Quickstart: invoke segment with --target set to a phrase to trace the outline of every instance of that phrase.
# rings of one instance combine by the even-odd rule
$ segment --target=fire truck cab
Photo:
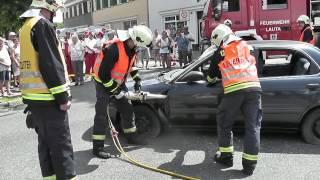
[[[208,0],[205,5],[204,9],[201,27],[202,31],[201,35],[203,40],[207,40],[210,39],[211,32],[219,23],[223,23],[225,19],[230,19],[232,22],[232,27],[233,31],[240,31],[253,30],[265,40],[298,40],[300,36],[300,30],[296,21],[299,16],[303,14],[310,16],[316,31],[320,25],[320,20],[318,16],[320,11],[320,0]]]

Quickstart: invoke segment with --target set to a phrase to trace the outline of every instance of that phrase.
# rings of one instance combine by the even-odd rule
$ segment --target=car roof
[[[265,40],[261,41],[255,40],[253,41],[248,41],[248,44],[252,45],[255,48],[272,48],[276,49],[280,48],[299,49],[303,49],[314,48],[314,46],[308,43],[298,41],[284,40]]]

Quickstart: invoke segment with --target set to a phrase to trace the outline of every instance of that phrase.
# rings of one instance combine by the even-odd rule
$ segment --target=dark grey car
[[[320,144],[320,50],[317,48],[308,44],[294,41],[252,41],[248,43],[253,47],[255,56],[257,61],[257,67],[263,91],[263,121],[262,126],[264,130],[297,131],[301,131],[302,135],[306,142],[314,144]],[[151,93],[145,101],[133,101],[136,115],[137,124],[141,137],[155,137],[159,135],[161,131],[168,127],[199,128],[214,128],[216,123],[215,119],[218,105],[223,94],[223,90],[219,82],[212,87],[208,87],[205,78],[208,71],[209,63],[215,50],[215,47],[210,47],[196,60],[184,69],[176,69],[165,73],[161,73],[157,79],[149,80],[143,82],[143,91]],[[111,105],[111,111],[112,119],[116,122],[122,121],[118,113]],[[239,113],[235,127],[238,128],[243,128],[243,118]],[[152,99],[152,94],[159,94],[166,95],[165,99]]]

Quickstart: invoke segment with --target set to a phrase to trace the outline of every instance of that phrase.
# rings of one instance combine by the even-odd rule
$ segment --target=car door
[[[320,76],[316,75],[319,71],[318,65],[314,62],[307,56],[306,56],[301,52],[295,52],[290,62],[293,66],[288,74],[280,73],[283,74],[278,76],[272,73],[274,76],[260,78],[260,80],[263,92],[262,98],[263,112],[263,120],[265,124],[273,125],[276,127],[282,124],[286,126],[287,128],[296,127],[306,109],[310,106],[312,102],[312,98],[319,92],[315,86],[319,85],[319,77]],[[306,60],[310,63],[309,65],[297,63],[302,60]],[[304,72],[294,68],[306,68]],[[313,69],[313,72],[310,72],[310,69]]]
[[[186,125],[210,126],[215,124],[215,117],[220,97],[223,92],[220,81],[211,87],[207,87],[207,83],[205,80],[205,76],[203,76],[203,79],[197,81],[189,82],[178,80],[174,83],[168,93],[169,99],[170,119],[173,124]],[[189,72],[196,71],[200,71],[198,67]],[[206,64],[205,61],[202,65]],[[208,67],[208,65],[205,66]]]

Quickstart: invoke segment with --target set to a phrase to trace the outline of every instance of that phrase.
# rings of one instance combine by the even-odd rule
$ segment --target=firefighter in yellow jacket
[[[76,176],[75,169],[75,164],[73,154],[73,148],[71,142],[67,110],[70,108],[70,93],[68,76],[63,55],[57,38],[55,33],[54,26],[52,22],[55,12],[60,7],[54,0],[33,0],[29,10],[19,17],[25,20],[20,32],[21,52],[20,64],[21,72],[21,88],[23,101],[28,107],[29,113],[27,120],[27,126],[35,128],[38,135],[38,151],[41,170],[44,179],[60,179],[58,180],[72,179]]]

